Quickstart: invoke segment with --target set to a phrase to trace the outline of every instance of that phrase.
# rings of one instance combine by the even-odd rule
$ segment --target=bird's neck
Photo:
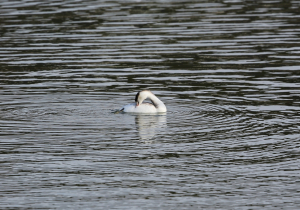
[[[165,106],[163,102],[154,95],[153,94],[149,94],[148,97],[154,105],[154,106],[158,108],[158,107],[163,106]]]

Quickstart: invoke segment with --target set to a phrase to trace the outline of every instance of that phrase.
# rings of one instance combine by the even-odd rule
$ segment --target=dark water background
[[[300,209],[300,203],[300,142],[300,133],[300,1],[286,0],[246,1],[239,0],[201,1],[141,1],[2,1],[0,6],[0,209],[266,209]],[[124,105],[133,102],[136,92],[143,89],[151,89],[168,107],[167,115],[145,115],[113,114],[111,110],[120,108]]]

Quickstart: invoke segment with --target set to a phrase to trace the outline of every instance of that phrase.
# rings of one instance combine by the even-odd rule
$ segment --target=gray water
[[[9,1],[1,0],[0,5],[0,127],[0,209],[300,209],[300,203],[300,149],[300,99],[300,2],[289,0],[244,1],[240,0],[200,1],[181,0],[133,1]],[[136,92],[147,88],[164,101],[169,111],[165,114],[150,115],[114,114],[115,110],[134,101]]]

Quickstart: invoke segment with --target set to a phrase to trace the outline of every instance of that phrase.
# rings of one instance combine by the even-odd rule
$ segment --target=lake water
[[[7,1],[1,0],[0,5],[0,153],[0,205],[2,209],[212,209],[300,209],[300,133],[300,2],[289,0],[244,1],[240,0],[200,1],[180,0],[132,1]],[[142,89],[149,89],[165,102],[168,109],[167,114],[149,115],[115,114],[114,110],[134,101],[135,94]]]

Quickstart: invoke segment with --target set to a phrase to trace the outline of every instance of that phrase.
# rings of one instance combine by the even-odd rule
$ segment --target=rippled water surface
[[[1,1],[0,2],[0,109],[0,206],[4,209],[242,209],[300,209],[299,173],[300,141],[300,5],[299,1],[286,0],[244,1],[240,0],[200,1],[179,0],[137,1]],[[143,89],[149,89],[164,101],[168,109],[167,114],[151,115],[140,115],[113,113],[116,109],[133,102],[136,92]]]

